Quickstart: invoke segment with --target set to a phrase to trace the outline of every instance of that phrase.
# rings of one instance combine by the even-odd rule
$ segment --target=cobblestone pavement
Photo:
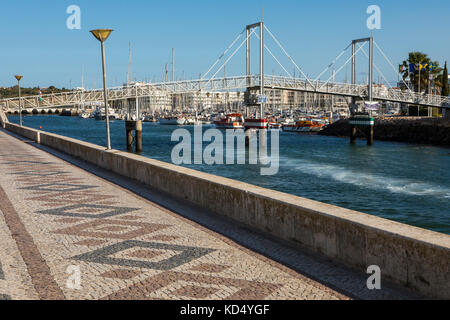
[[[204,221],[200,223],[189,217],[190,208],[183,216],[128,190],[128,186],[119,186],[0,130],[0,299],[347,299],[351,296],[361,298],[395,298],[402,297],[396,290],[385,290],[381,293],[366,293],[364,277],[302,254],[244,229],[224,221]],[[232,230],[229,237],[219,233],[212,226]],[[265,250],[273,253],[273,260],[270,256]],[[199,210],[197,218],[203,217]],[[302,268],[310,271],[302,272]]]

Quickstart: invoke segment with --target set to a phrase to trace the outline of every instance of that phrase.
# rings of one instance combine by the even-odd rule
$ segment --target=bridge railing
[[[316,81],[312,82],[304,79],[298,79],[280,76],[267,76],[265,79],[265,85],[270,87],[286,89],[292,89],[320,93],[339,94],[351,96],[362,96],[366,95],[367,87],[362,85],[355,85],[343,83],[333,83],[321,81]]]
[[[249,76],[239,76],[222,78],[189,80],[156,83],[136,84],[108,88],[108,100],[116,100],[159,95],[164,94],[198,92],[204,91],[209,92],[220,92],[261,86],[259,74]],[[328,94],[365,98],[369,95],[367,85],[317,81],[313,82],[305,79],[266,75],[264,79],[266,87],[297,90],[315,93]],[[45,108],[84,105],[88,103],[94,103],[103,101],[103,89],[94,89],[92,90],[81,90],[36,96],[26,96],[21,98],[23,108]],[[448,108],[449,100],[443,96],[416,93],[411,91],[374,86],[373,91],[374,99],[397,102],[410,103]],[[19,109],[19,98],[0,99],[0,105],[6,109]]]
[[[296,79],[279,76],[267,76],[265,79],[266,86],[277,88],[291,89],[328,94],[333,94],[347,96],[355,96],[363,98],[367,98],[368,94],[368,85],[339,83],[335,82],[334,83],[318,81],[312,82],[302,79]],[[388,101],[410,103],[433,106],[440,107],[446,107],[450,102],[448,98],[439,95],[421,94],[406,90],[388,88],[375,86],[373,89],[373,98]],[[255,85],[259,85],[259,80],[257,79]]]

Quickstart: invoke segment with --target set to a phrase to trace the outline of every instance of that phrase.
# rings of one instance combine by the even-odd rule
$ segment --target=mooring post
[[[250,130],[246,129],[244,129],[245,139],[245,146],[248,147],[250,142],[250,134],[251,134]]]
[[[356,141],[356,137],[357,129],[355,125],[350,125],[350,143],[354,144]]]
[[[374,118],[370,115],[369,117],[367,133],[367,145],[369,145],[369,146],[373,144],[374,125]]]
[[[349,121],[350,127],[350,143],[352,144],[356,142],[356,137],[357,129],[353,118],[358,108],[355,101],[354,102],[355,98],[352,98],[352,101],[349,106],[350,112],[350,117]],[[352,74],[353,76],[353,72],[352,70]],[[353,77],[352,80],[353,82]]]
[[[244,129],[245,139],[245,143],[246,147],[249,147],[253,139],[253,142],[258,141],[258,131],[257,133],[256,129]]]
[[[135,131],[135,138],[136,152],[138,153],[142,152],[142,122],[143,121],[139,120],[137,122],[136,120]]]
[[[135,131],[134,137],[135,141],[135,148],[137,153],[143,152],[142,151],[142,121],[126,120],[125,123],[126,129],[127,151],[132,152],[133,150],[133,131]]]
[[[126,131],[126,141],[127,151],[132,152],[133,150],[133,132],[135,125],[135,121],[127,120],[125,121]]]
[[[367,138],[367,145],[369,145],[369,146],[373,144],[373,139],[374,127],[373,125],[369,125],[368,127]]]
[[[371,115],[365,114],[356,114],[349,119],[349,124],[351,129],[350,136],[350,143],[355,143],[356,139],[356,134],[358,126],[359,127],[366,137],[367,143],[367,145],[372,145],[373,141],[374,123],[374,119]]]

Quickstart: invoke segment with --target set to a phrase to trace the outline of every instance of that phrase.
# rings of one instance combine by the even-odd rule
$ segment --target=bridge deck
[[[170,82],[139,84],[122,87],[108,88],[108,101],[132,99],[146,97],[151,97],[155,100],[162,99],[171,100],[170,95],[187,93],[196,94],[200,92],[223,92],[235,90],[244,90],[248,88],[260,88],[260,77],[256,75],[209,79],[187,80]],[[265,76],[264,82],[266,88],[293,91],[298,91],[321,94],[367,99],[368,91],[367,85],[339,83],[332,83],[321,81],[312,82],[308,80],[277,76]],[[74,91],[54,94],[46,94],[39,96],[28,96],[20,99],[22,108],[33,108],[40,109],[45,108],[78,106],[88,103],[95,103],[103,100],[103,90]],[[450,108],[450,103],[448,98],[437,95],[423,94],[403,90],[373,87],[373,99],[378,100],[420,105],[433,107]],[[17,110],[19,106],[19,98],[10,98],[8,99],[0,99],[0,107],[9,110]]]
[[[381,290],[368,290],[365,285],[367,275],[355,273],[317,257],[287,246],[197,208],[152,191],[138,183],[102,170],[57,152],[13,136],[1,130],[0,138],[0,298],[11,299],[144,299],[149,298],[182,299],[338,299],[358,298],[371,299],[410,297],[404,293],[390,287],[384,282]],[[80,288],[67,287],[73,277],[67,272],[70,265],[80,269],[81,277]]]

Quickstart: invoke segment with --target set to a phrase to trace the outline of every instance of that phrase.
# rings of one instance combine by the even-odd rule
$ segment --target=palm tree
[[[411,82],[413,86],[414,91],[418,92],[418,90],[427,92],[430,84],[429,78],[430,72],[435,78],[442,72],[443,68],[439,68],[439,63],[430,59],[427,54],[420,52],[410,52],[408,55],[408,59],[402,62],[403,68],[402,75],[404,80],[409,76]],[[410,63],[415,65],[415,72],[408,72]],[[427,68],[423,68],[419,71],[419,64],[427,65]],[[431,72],[428,67],[430,64],[436,66]],[[438,81],[436,84],[440,84]]]

